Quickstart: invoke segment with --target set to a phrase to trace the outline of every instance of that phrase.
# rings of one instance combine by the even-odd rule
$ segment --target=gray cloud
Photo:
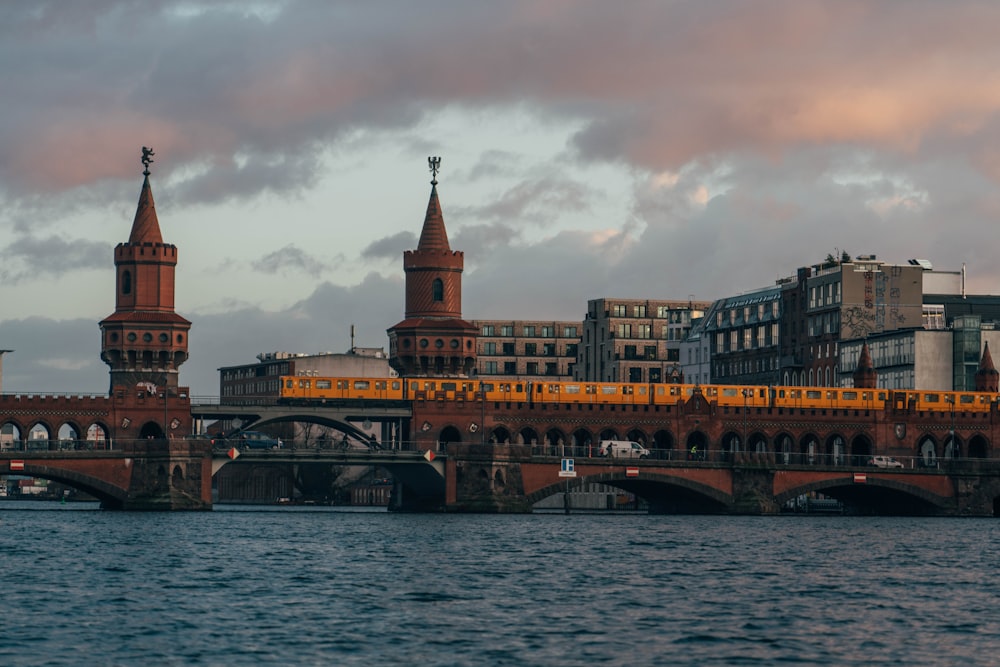
[[[6,283],[13,284],[47,275],[59,276],[79,270],[106,269],[108,265],[108,258],[113,256],[112,246],[106,243],[81,239],[68,240],[58,236],[43,237],[23,236],[0,250],[0,280]]]
[[[402,231],[394,235],[373,241],[361,251],[361,257],[368,259],[388,259],[397,260],[401,258],[404,251],[417,248],[418,236],[413,231]]]

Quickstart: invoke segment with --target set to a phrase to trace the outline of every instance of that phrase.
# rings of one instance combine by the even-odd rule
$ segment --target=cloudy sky
[[[581,319],[590,297],[715,299],[766,285],[832,253],[871,254],[892,262],[926,257],[941,271],[967,268],[969,292],[1000,294],[1000,3],[989,1],[681,1],[531,0],[519,1],[229,2],[0,0],[0,348],[16,350],[4,360],[3,392],[107,392],[108,369],[100,360],[99,321],[114,311],[113,246],[128,239],[142,180],[141,146],[155,148],[151,181],[164,240],[179,247],[176,311],[192,321],[190,356],[180,376],[196,396],[218,394],[218,367],[254,362],[257,353],[347,351],[353,323],[358,345],[388,348],[385,330],[403,318],[402,251],[415,248],[430,189],[426,156],[442,156],[439,192],[452,248],[465,252],[464,317]]]

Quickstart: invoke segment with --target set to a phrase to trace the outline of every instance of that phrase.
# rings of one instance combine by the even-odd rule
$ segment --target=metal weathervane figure
[[[149,168],[149,164],[155,161],[151,158],[155,155],[152,148],[150,148],[143,146],[142,149],[142,158],[141,160],[144,166],[143,174],[146,176],[150,175]]]
[[[428,157],[428,162],[429,168],[432,174],[432,185],[436,185],[437,183],[436,177],[439,170],[440,170],[441,158],[439,157]]]

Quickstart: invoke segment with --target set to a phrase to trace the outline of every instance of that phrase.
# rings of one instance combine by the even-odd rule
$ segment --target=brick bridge
[[[546,497],[596,483],[614,486],[644,499],[655,513],[774,514],[789,501],[813,491],[838,499],[857,513],[965,516],[995,516],[1000,502],[1000,468],[989,462],[957,460],[937,469],[884,469],[848,466],[807,466],[776,463],[773,457],[744,454],[729,462],[574,459],[575,478],[560,477],[561,459],[557,457],[532,456],[530,446],[450,445],[447,463],[447,488],[444,509],[452,511],[529,511],[532,504]]]

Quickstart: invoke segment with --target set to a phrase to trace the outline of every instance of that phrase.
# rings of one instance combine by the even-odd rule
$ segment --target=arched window
[[[132,287],[132,279],[130,271],[124,271],[122,275],[122,293],[126,295],[131,293]]]
[[[438,302],[443,301],[443,282],[440,278],[436,278],[433,282],[432,289],[432,295],[433,301]]]

